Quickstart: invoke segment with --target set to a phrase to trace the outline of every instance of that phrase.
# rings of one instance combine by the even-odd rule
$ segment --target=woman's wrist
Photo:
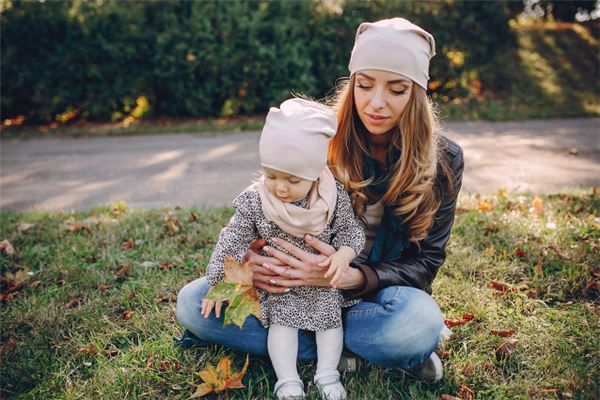
[[[351,267],[346,271],[346,277],[338,289],[349,290],[353,290],[360,289],[364,287],[366,283],[366,279],[363,273],[360,269]]]

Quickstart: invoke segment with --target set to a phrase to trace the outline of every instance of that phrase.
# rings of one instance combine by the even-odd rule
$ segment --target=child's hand
[[[217,301],[205,299],[202,300],[201,309],[201,315],[205,316],[204,317],[204,318],[208,318],[214,307],[216,317],[219,318],[221,314],[221,311],[223,302],[221,301]]]
[[[318,264],[320,267],[328,267],[328,269],[324,276],[327,278],[333,275],[333,277],[330,283],[336,289],[348,267],[351,260],[357,256],[354,250],[346,246],[342,246],[341,248],[325,260]]]

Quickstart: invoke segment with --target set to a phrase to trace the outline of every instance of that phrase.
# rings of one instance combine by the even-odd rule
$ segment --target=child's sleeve
[[[363,227],[360,221],[356,217],[348,194],[341,183],[336,181],[338,196],[335,214],[333,224],[334,236],[331,244],[338,250],[341,246],[346,246],[350,247],[359,255],[365,244],[365,235]]]
[[[227,226],[221,230],[220,234],[206,269],[206,276],[209,284],[215,285],[222,281],[224,277],[224,262],[226,258],[231,257],[235,258],[238,262],[242,262],[243,257],[248,250],[251,242],[257,238],[257,232],[252,213],[253,207],[255,207],[252,194],[246,190],[235,199],[233,203],[236,209]]]

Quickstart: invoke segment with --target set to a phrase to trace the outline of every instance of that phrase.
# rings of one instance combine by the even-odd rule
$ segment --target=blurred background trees
[[[2,120],[22,115],[28,123],[66,122],[75,120],[108,121],[154,117],[190,118],[261,114],[295,92],[319,98],[331,93],[338,78],[345,76],[356,29],[360,22],[398,16],[411,20],[434,34],[437,44],[437,56],[432,59],[430,94],[439,103],[479,101],[513,91],[521,71],[510,66],[519,65],[519,39],[511,25],[523,12],[541,13],[541,18],[573,21],[577,13],[593,12],[594,1],[552,1],[542,0],[477,2],[445,0],[433,2],[365,1],[324,0],[314,1],[167,1],[158,2],[105,0],[35,1],[0,0]],[[596,54],[584,71],[598,67]]]

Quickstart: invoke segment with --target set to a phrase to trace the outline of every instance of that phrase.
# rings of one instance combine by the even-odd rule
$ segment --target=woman
[[[436,133],[436,119],[426,93],[429,63],[435,52],[435,42],[430,34],[404,19],[396,18],[372,23],[364,23],[359,26],[349,65],[351,77],[337,95],[338,129],[330,145],[329,163],[336,176],[349,191],[356,214],[364,219],[367,242],[365,249],[353,263],[336,287],[364,300],[344,313],[344,343],[346,348],[359,357],[379,365],[406,369],[418,378],[438,381],[443,375],[442,364],[434,352],[444,327],[441,312],[431,296],[431,283],[445,259],[445,248],[453,224],[456,200],[462,179],[463,157],[459,146]],[[257,251],[263,243],[256,243],[246,257],[254,270],[255,285],[271,293],[280,293],[297,286],[327,286],[331,284],[317,264],[334,252],[334,248],[307,235],[305,241],[322,254],[310,254],[280,239],[273,239],[288,255],[269,246],[262,247],[264,256]],[[222,319],[205,319],[200,314],[200,304],[209,286],[201,278],[185,286],[178,296],[177,318],[189,331],[182,343],[191,338],[190,332],[204,342],[219,343],[244,352],[267,355],[266,331],[255,318],[248,318],[241,331],[238,327],[222,327]],[[298,358],[316,359],[314,337],[300,330]]]

